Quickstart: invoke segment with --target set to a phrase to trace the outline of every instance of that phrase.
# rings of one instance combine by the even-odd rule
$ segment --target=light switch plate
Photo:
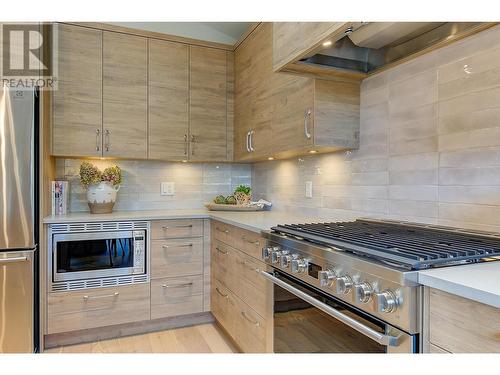
[[[175,195],[175,183],[173,182],[161,182],[161,192],[160,192],[162,196],[171,196]]]
[[[313,186],[312,181],[306,181],[305,186],[305,197],[308,198],[312,198],[313,196]]]

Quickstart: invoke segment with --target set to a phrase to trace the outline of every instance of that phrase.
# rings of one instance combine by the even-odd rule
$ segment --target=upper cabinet
[[[196,161],[211,161],[226,160],[227,156],[227,112],[226,108],[227,102],[227,62],[226,51],[206,47],[190,46],[190,88],[189,92],[190,114],[190,134],[189,138],[190,148],[189,159]]]
[[[58,24],[59,90],[54,92],[54,109],[52,133],[52,154],[57,156],[78,157],[107,157],[133,159],[212,161],[232,161],[234,66],[233,53],[217,46],[205,47],[118,32],[97,30],[91,27],[62,24]]]
[[[273,72],[273,29],[272,24],[262,23],[248,36],[235,52],[235,161],[257,161],[272,158],[284,158],[314,152],[329,152],[357,148],[359,143],[359,96],[360,84],[357,80],[329,81],[288,74]]]
[[[153,159],[176,160],[183,160],[188,159],[189,111],[189,45],[158,40],[150,40],[149,47],[149,158]]]
[[[104,133],[103,156],[139,159],[147,159],[147,112],[148,72],[147,38],[111,32],[104,32],[103,37],[103,129]]]
[[[102,156],[102,31],[66,25],[59,25],[57,35],[59,75],[58,80],[58,89],[53,92],[54,98],[52,137],[52,154],[63,156]]]

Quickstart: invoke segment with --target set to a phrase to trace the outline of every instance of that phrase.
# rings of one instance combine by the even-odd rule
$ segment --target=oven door
[[[278,271],[271,273],[263,272],[264,276],[274,283],[274,353],[379,353],[396,352],[411,353],[416,352],[417,337],[410,335],[391,326],[324,293]]]
[[[138,231],[93,232],[83,233],[54,234],[53,239],[52,264],[53,282],[64,281],[133,275],[145,273],[145,245],[146,233],[143,229]]]

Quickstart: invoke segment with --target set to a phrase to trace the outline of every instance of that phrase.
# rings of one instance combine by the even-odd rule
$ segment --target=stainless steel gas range
[[[273,272],[263,272],[264,276],[274,283],[274,352],[421,352],[422,312],[422,288],[417,282],[417,271],[421,269],[465,264],[500,256],[500,236],[486,233],[404,222],[365,219],[350,222],[285,225],[280,225],[262,233],[268,241],[262,252],[262,259],[272,267]]]

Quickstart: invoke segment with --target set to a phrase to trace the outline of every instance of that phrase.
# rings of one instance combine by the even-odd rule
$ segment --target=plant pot
[[[100,182],[99,184],[95,184],[88,186],[87,191],[87,199],[88,203],[91,213],[111,213],[113,209],[114,204],[116,200],[117,194],[120,188],[120,185],[114,186],[108,182]]]
[[[250,203],[251,199],[251,194],[246,194],[242,192],[237,192],[233,194],[236,200],[238,205],[247,205]]]

